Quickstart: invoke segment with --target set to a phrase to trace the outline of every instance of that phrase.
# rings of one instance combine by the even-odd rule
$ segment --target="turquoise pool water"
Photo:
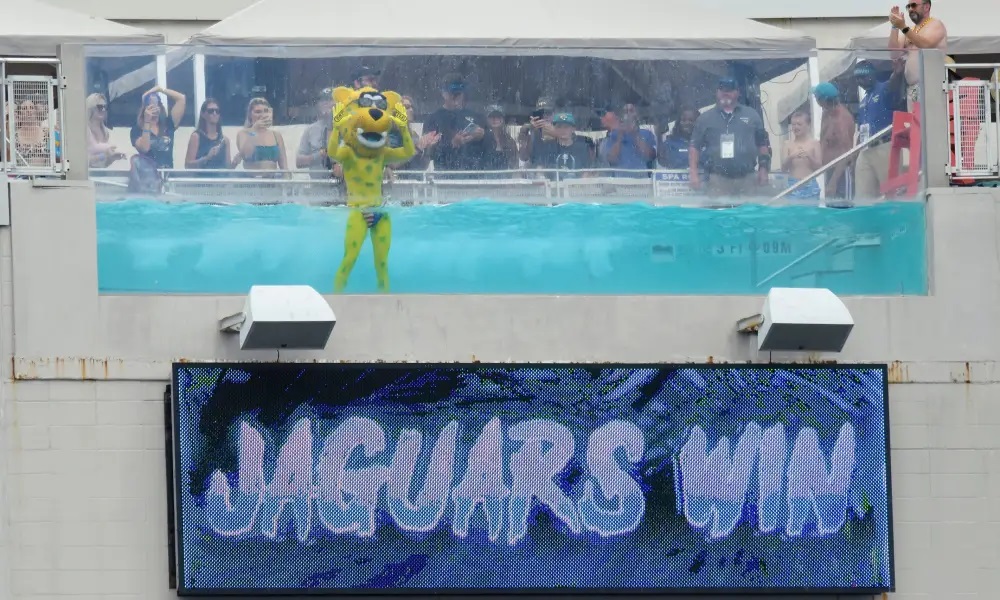
[[[800,206],[768,207],[750,205],[728,209],[661,207],[640,204],[535,206],[475,200],[452,204],[389,208],[393,221],[393,243],[389,261],[392,293],[575,294],[757,294],[775,286],[828,287],[840,294],[925,294],[927,290],[924,203],[911,202],[842,209]],[[342,256],[346,208],[293,205],[215,205],[126,200],[97,204],[99,283],[102,292],[243,294],[254,284],[309,284],[324,293],[332,292],[334,274]],[[367,242],[346,290],[352,294],[376,291],[371,245]]]

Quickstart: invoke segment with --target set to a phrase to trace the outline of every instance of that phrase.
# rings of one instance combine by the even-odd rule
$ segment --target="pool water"
[[[391,207],[393,238],[389,262],[392,293],[559,294],[759,294],[771,287],[827,287],[840,294],[925,294],[927,290],[924,203],[904,202],[846,209],[793,206],[772,207],[749,205],[727,209],[662,207],[640,204],[567,204],[554,207],[472,200],[453,204]],[[342,257],[347,208],[294,205],[217,205],[127,200],[97,203],[99,282],[101,292],[244,294],[252,284],[309,284],[322,293],[332,293],[334,275]],[[345,292],[373,293],[376,287],[370,241],[366,243]]]

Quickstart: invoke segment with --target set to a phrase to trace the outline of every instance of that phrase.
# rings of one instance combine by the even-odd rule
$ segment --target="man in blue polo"
[[[859,61],[853,71],[857,84],[866,92],[857,112],[858,132],[858,144],[864,143],[884,129],[892,124],[894,111],[900,103],[900,96],[902,69],[897,67],[888,81],[878,82],[874,67],[867,61]],[[859,199],[874,199],[882,196],[881,185],[887,180],[890,155],[890,135],[885,133],[858,154],[855,166],[855,197]]]
[[[651,168],[651,163],[656,157],[656,139],[653,133],[640,127],[637,111],[634,105],[626,105],[624,110],[620,111],[611,105],[595,111],[600,118],[602,126],[609,132],[598,146],[598,154],[601,160],[607,163],[610,167],[623,170],[613,172],[613,177],[649,178],[650,174],[647,170]]]

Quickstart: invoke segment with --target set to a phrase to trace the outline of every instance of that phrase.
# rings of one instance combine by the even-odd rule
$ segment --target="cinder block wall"
[[[282,354],[281,360],[539,361],[664,362],[829,360],[890,363],[890,411],[898,593],[893,600],[997,600],[1000,583],[1000,307],[999,193],[941,191],[933,193],[930,205],[932,295],[925,297],[848,299],[857,327],[842,355],[806,356],[762,355],[734,333],[734,321],[759,309],[760,297],[477,297],[443,296],[336,297],[331,299],[340,320],[327,351]],[[85,188],[45,189],[12,183],[12,228],[0,228],[2,386],[0,404],[4,453],[0,471],[0,598],[27,600],[66,598],[155,600],[175,596],[167,587],[166,482],[164,467],[163,395],[172,360],[275,360],[275,353],[240,353],[232,339],[221,337],[214,328],[217,319],[240,309],[242,298],[193,296],[97,296],[94,231],[80,224],[93,223],[93,191]]]

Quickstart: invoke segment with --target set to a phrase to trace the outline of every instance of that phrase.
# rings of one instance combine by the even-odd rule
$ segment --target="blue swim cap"
[[[814,87],[813,93],[818,100],[832,100],[839,99],[840,93],[837,87],[832,82],[823,82]]]

